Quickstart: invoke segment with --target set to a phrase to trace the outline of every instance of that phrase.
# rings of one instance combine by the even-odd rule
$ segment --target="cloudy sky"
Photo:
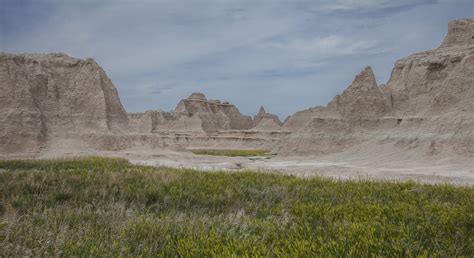
[[[437,47],[445,35],[448,21],[453,19],[474,17],[474,0],[235,0],[63,0],[0,0],[0,51],[17,53],[30,52],[62,52],[78,58],[93,57],[106,71],[118,89],[123,104],[128,111],[133,112],[155,109],[172,110],[179,100],[195,92],[204,92],[208,98],[226,100],[236,104],[243,113],[253,116],[261,105],[284,118],[288,115],[311,106],[323,105],[348,86],[356,74],[368,64],[373,67],[379,84],[387,82],[394,61],[411,53]]]

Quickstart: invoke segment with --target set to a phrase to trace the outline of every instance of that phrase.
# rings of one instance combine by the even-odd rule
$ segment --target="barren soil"
[[[290,174],[300,177],[324,176],[343,180],[352,179],[397,180],[406,181],[411,180],[416,182],[433,184],[444,183],[463,185],[474,185],[474,160],[467,158],[445,159],[427,158],[423,159],[397,156],[396,158],[388,157],[384,159],[380,157],[371,157],[370,152],[366,155],[359,155],[355,158],[350,152],[314,157],[231,157],[196,155],[190,152],[178,152],[166,150],[148,149],[135,149],[121,152],[93,152],[89,150],[82,152],[70,152],[66,150],[50,151],[39,158],[58,158],[95,155],[126,158],[134,164],[139,164],[153,166],[162,166],[178,168],[188,168],[209,171],[222,170],[226,171],[257,170],[264,173],[271,172]]]

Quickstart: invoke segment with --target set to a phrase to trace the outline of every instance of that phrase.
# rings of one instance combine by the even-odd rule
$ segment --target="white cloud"
[[[207,9],[197,4],[184,4],[161,1],[157,2],[141,1],[139,5],[126,1],[119,1],[120,4],[102,5],[92,8],[67,5],[59,9],[54,18],[42,23],[33,31],[16,40],[12,47],[19,49],[32,49],[38,51],[61,51],[83,57],[94,56],[100,59],[108,68],[118,72],[138,72],[153,69],[159,70],[171,66],[195,60],[201,57],[230,50],[236,48],[252,45],[262,40],[291,30],[295,25],[293,20],[282,17],[272,17],[273,14],[260,10],[256,11],[250,8],[245,10],[233,9],[233,4],[220,4],[212,5],[213,1],[205,1]],[[234,12],[241,12],[242,19],[236,20],[228,10]]]
[[[287,42],[270,42],[264,45],[264,47],[272,47],[278,50],[290,51],[299,55],[310,58],[319,56],[325,58],[335,56],[355,54],[372,49],[378,45],[377,40],[366,40],[354,38],[349,38],[342,35],[328,35],[330,36],[319,37],[307,39],[303,38],[296,39],[292,39]]]
[[[432,3],[437,2],[434,0],[399,0],[395,1],[391,0],[332,0],[330,1],[324,1],[321,7],[322,10],[334,12],[335,11],[341,11],[366,10],[372,10],[390,8],[397,8],[407,6],[411,6]]]

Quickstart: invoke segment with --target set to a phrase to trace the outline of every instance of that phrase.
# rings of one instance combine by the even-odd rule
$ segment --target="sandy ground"
[[[216,160],[206,157],[198,157],[200,158],[187,159],[182,161],[165,158],[147,159],[130,159],[131,163],[138,164],[156,166],[162,166],[182,168],[190,168],[204,170],[241,170],[250,169],[265,172],[270,171],[304,177],[319,176],[331,177],[338,179],[365,179],[388,180],[411,180],[422,183],[448,183],[466,185],[474,185],[474,170],[466,168],[464,165],[448,164],[441,165],[419,164],[384,164],[378,165],[350,162],[351,163],[326,160],[319,158],[312,159],[308,158],[274,158],[269,160],[236,158],[223,158]]]
[[[421,183],[437,184],[444,183],[460,185],[474,186],[474,158],[441,158],[437,157],[427,158],[413,157],[404,153],[394,155],[375,155],[373,150],[364,154],[361,150],[330,155],[311,157],[282,157],[278,156],[268,157],[224,157],[196,155],[190,152],[150,149],[134,149],[118,152],[98,152],[87,149],[71,152],[69,148],[53,148],[38,158],[42,159],[75,157],[82,156],[97,156],[120,157],[128,159],[131,163],[152,166],[161,166],[177,168],[187,168],[208,171],[235,171],[254,170],[266,173],[279,173],[304,177],[321,176],[344,180],[351,179],[378,180],[413,181]],[[381,149],[374,152],[382,153]],[[15,157],[0,157],[10,159]]]
[[[412,181],[431,184],[444,183],[474,186],[474,161],[469,159],[461,160],[444,159],[438,160],[417,160],[375,161],[367,158],[351,159],[345,159],[343,155],[333,155],[313,157],[230,157],[201,156],[186,152],[165,152],[157,154],[145,154],[131,151],[133,152],[121,152],[118,156],[126,158],[134,164],[180,168],[188,168],[209,171],[232,171],[255,170],[263,172],[273,172],[304,177],[321,176],[344,180],[353,179]],[[117,156],[118,153],[109,153],[110,156]]]

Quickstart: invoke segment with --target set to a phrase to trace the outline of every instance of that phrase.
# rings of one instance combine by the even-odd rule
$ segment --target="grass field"
[[[405,256],[474,257],[474,189],[470,187],[456,187],[444,185],[421,185],[413,183],[338,181],[320,178],[306,179],[280,175],[249,172],[224,173],[135,166],[122,159],[89,158],[69,161],[0,161],[0,257],[21,256],[144,256],[189,257],[270,256],[303,257],[314,256],[401,257]]]
[[[193,153],[199,155],[223,156],[237,157],[239,156],[243,157],[262,156],[269,156],[271,151],[267,150],[260,149],[252,150],[246,150],[216,149],[195,149],[193,150],[189,150]]]

